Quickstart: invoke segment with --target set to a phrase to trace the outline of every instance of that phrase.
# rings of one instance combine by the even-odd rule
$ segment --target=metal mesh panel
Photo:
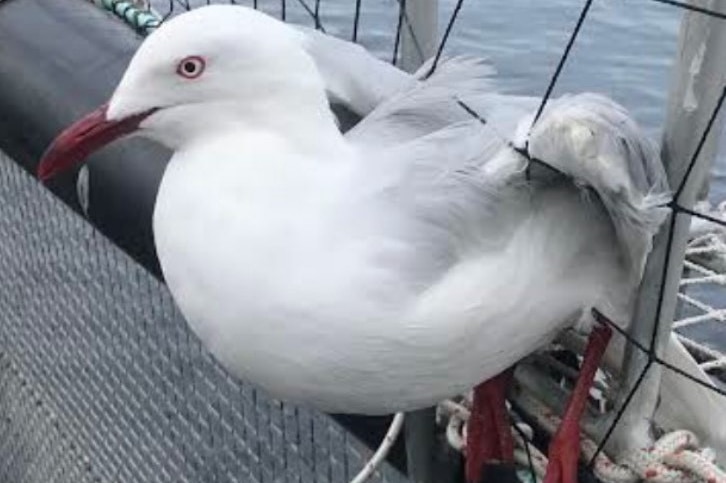
[[[5,482],[261,482],[341,482],[356,474],[370,451],[325,415],[283,404],[233,380],[203,349],[196,338],[190,333],[165,288],[84,221],[68,210],[5,156],[0,154],[0,419],[0,481]],[[402,475],[384,466],[373,480],[384,482],[404,481]]]
[[[722,386],[726,388],[726,300],[723,289],[726,284],[726,230],[713,223],[697,220],[691,227],[693,237],[689,242],[678,296],[681,303],[680,309],[673,326],[684,344],[697,358],[702,369],[714,377]],[[723,203],[716,209],[704,209],[708,214],[720,218],[724,218],[726,207]]]

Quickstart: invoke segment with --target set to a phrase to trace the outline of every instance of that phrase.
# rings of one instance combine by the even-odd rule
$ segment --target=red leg
[[[478,385],[474,390],[474,397],[472,411],[467,425],[466,468],[466,478],[469,483],[482,483],[483,469],[487,463],[512,463],[514,445],[505,403],[506,393],[513,374],[513,369],[508,369],[495,377]]]
[[[609,326],[601,325],[594,328],[589,337],[582,365],[573,391],[568,402],[563,419],[549,446],[549,461],[543,483],[577,483],[577,473],[580,450],[580,429],[579,422],[584,412],[594,377],[612,334],[612,330]]]

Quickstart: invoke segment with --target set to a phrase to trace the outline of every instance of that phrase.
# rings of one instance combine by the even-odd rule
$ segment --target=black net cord
[[[600,442],[588,466],[591,471],[595,461],[617,426],[652,365],[656,363],[684,377],[725,397],[726,391],[713,384],[703,381],[668,363],[655,353],[655,341],[664,297],[665,283],[669,262],[668,258],[664,262],[664,266],[660,282],[660,290],[655,317],[656,321],[650,343],[650,347],[646,347],[635,340],[625,331],[610,322],[598,312],[594,311],[596,318],[602,323],[607,323],[638,349],[647,354],[649,360],[638,376],[635,383],[616,412],[615,418]],[[691,158],[685,174],[674,194],[673,199],[668,205],[672,212],[670,219],[666,254],[670,257],[676,215],[682,212],[726,227],[726,222],[681,206],[679,200],[685,185],[690,176],[704,144],[711,132],[726,97],[726,85],[723,90],[715,106],[694,153]],[[533,127],[541,116],[552,93],[594,0],[586,0],[579,18],[547,87],[532,124]],[[726,15],[673,0],[649,0],[677,7],[726,20]],[[458,104],[467,112],[481,123],[486,124],[485,118],[463,102],[457,99]],[[526,148],[516,150],[533,162]],[[549,166],[546,161],[535,160],[539,163]]]
[[[399,7],[399,19],[397,25],[396,34],[394,44],[394,52],[392,64],[396,65],[397,61],[398,53],[400,49],[401,38],[403,33],[403,29],[405,28],[409,35],[418,54],[422,58],[424,58],[423,50],[408,16],[407,8],[408,2],[414,2],[417,0],[397,0]]]
[[[398,17],[395,36],[394,43],[392,58],[391,62],[394,66],[397,65],[398,59],[398,55],[400,47],[401,37],[406,5],[406,0],[399,0]]]
[[[362,0],[355,0],[355,7],[354,20],[352,36],[352,41],[357,43],[358,39],[358,33],[360,21],[361,12],[362,4]]]
[[[424,77],[424,79],[428,79],[435,71],[442,56],[443,51],[447,43],[456,21],[462,8],[464,0],[458,0],[450,17],[447,26],[439,44],[433,61],[428,71]]]
[[[570,55],[572,49],[593,3],[593,0],[586,0],[577,22],[561,56],[557,66],[552,76],[533,120],[531,130],[541,116],[552,93],[566,62]]]

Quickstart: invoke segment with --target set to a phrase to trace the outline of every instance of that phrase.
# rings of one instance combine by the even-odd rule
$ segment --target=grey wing
[[[351,143],[386,145],[391,145],[412,140],[435,132],[457,123],[474,119],[459,103],[458,100],[493,92],[493,84],[491,80],[494,70],[485,60],[469,57],[457,57],[442,60],[434,74],[425,80],[417,80],[408,88],[402,90],[380,103],[358,124],[345,135]],[[428,67],[424,65],[415,76],[421,77]]]
[[[510,221],[507,217],[497,216],[502,200],[510,204],[520,198],[509,196],[524,184],[523,166],[520,159],[499,136],[495,135],[489,127],[474,120],[466,120],[449,126],[432,133],[381,151],[381,157],[376,156],[376,150],[367,150],[371,155],[364,169],[396,170],[395,181],[391,183],[396,205],[405,209],[427,234],[419,239],[437,238],[438,247],[449,247],[451,257],[465,246],[481,242],[489,244],[494,236],[505,236],[507,230],[501,224]]]
[[[636,277],[640,277],[647,255],[650,251],[652,238],[667,214],[666,204],[670,196],[666,175],[657,149],[639,128],[622,106],[601,95],[587,93],[567,96],[551,101],[541,118],[527,136],[532,120],[532,115],[522,120],[514,142],[523,146],[528,137],[530,154],[571,177],[577,185],[590,187],[596,192],[610,214],[621,244]]]
[[[330,103],[342,106],[364,119],[345,135],[350,142],[363,144],[374,141],[378,145],[392,145],[430,134],[450,125],[472,119],[457,101],[493,92],[492,77],[495,71],[485,60],[471,57],[457,57],[441,60],[434,73],[427,77],[433,58],[426,63],[414,74],[407,73],[390,64],[375,57],[361,46],[306,27],[297,27],[303,35],[306,50],[312,57],[325,83],[326,90]]]
[[[361,117],[366,115],[381,103],[399,93],[410,89],[418,82],[414,77],[390,64],[379,59],[358,44],[346,41],[307,27],[297,26],[304,36],[304,46],[313,59],[325,83],[327,95],[331,104],[339,104]]]

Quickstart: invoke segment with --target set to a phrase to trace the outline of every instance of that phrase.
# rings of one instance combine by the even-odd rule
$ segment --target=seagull
[[[347,97],[355,83],[330,83],[332,57],[325,61],[306,33],[246,7],[217,5],[196,9],[167,21],[142,43],[109,101],[62,132],[46,150],[37,171],[44,181],[114,140],[138,132],[174,150],[158,191],[153,218],[155,244],[166,283],[191,328],[228,371],[282,399],[330,412],[381,414],[424,407],[477,385],[475,400],[481,424],[472,424],[472,432],[498,431],[498,449],[481,449],[488,457],[506,457],[511,436],[502,422],[503,391],[515,362],[548,344],[566,327],[592,332],[581,375],[562,425],[551,446],[547,483],[576,481],[579,423],[590,383],[609,340],[609,328],[596,324],[592,308],[623,325],[628,322],[652,238],[664,218],[669,188],[656,150],[620,105],[597,94],[580,94],[552,100],[539,118],[522,100],[490,92],[491,68],[473,58],[444,61],[431,76],[413,81],[391,74],[391,86],[368,99],[363,91]],[[328,104],[330,94],[357,106],[366,117],[345,135],[341,134]],[[470,457],[469,482],[478,481],[480,458]]]

